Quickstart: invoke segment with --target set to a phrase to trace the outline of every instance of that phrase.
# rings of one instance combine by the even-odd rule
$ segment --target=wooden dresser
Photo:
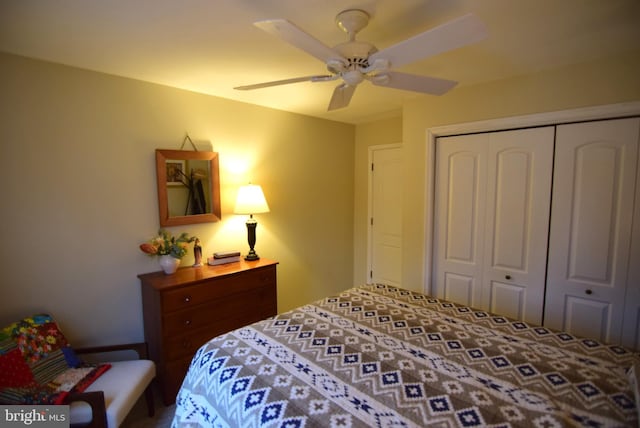
[[[253,262],[242,261],[224,265],[180,268],[175,274],[166,275],[162,271],[138,275],[141,282],[145,339],[148,343],[150,356],[157,366],[157,377],[165,406],[173,403],[195,351],[208,340],[218,335],[277,314],[277,302],[276,261],[261,259]]]

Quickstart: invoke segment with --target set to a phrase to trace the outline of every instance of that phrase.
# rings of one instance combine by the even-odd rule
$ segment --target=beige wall
[[[153,152],[157,148],[178,149],[186,132],[196,141],[209,140],[220,154],[223,222],[171,228],[173,232],[186,231],[201,238],[205,254],[232,249],[247,251],[245,218],[231,214],[237,187],[249,181],[262,185],[272,212],[258,216],[257,251],[262,257],[278,259],[278,299],[280,312],[349,287],[353,276],[353,207],[355,126],[316,119],[123,78],[8,55],[0,53],[0,183],[0,237],[0,323],[38,311],[49,311],[59,318],[75,344],[92,344],[143,339],[140,291],[137,274],[158,270],[156,260],[145,256],[137,247],[159,229]],[[193,263],[191,250],[184,263]]]
[[[568,67],[548,72],[481,85],[459,88],[442,97],[423,97],[406,104],[403,113],[403,137],[406,166],[403,211],[403,286],[422,291],[424,283],[429,284],[428,264],[424,259],[431,241],[430,226],[425,226],[425,208],[430,205],[433,197],[425,183],[432,174],[431,166],[433,161],[427,149],[427,130],[432,127],[584,107],[636,101],[640,101],[640,52],[633,52],[628,55],[597,62]]]

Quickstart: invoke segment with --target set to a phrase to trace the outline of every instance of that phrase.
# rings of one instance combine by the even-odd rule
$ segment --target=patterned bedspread
[[[454,304],[400,288],[377,284],[353,288],[339,294],[215,338],[197,350],[178,396],[173,427],[419,427],[524,426],[528,427],[585,426],[638,426],[638,415],[635,400],[626,371],[640,360],[639,354],[617,346],[610,346]]]

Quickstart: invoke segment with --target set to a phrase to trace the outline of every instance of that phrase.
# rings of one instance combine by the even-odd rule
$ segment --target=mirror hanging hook
[[[194,143],[191,139],[187,132],[183,140],[180,150],[183,150],[184,147],[186,142],[189,141],[194,150],[195,151],[197,152],[198,150]]]

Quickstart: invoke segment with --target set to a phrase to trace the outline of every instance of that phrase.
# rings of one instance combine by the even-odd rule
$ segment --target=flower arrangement
[[[163,229],[160,229],[157,236],[153,238],[149,241],[140,245],[140,249],[145,253],[151,255],[169,255],[177,259],[181,259],[187,252],[187,244],[193,242],[197,237],[191,237],[185,232],[181,233],[177,238],[171,235],[171,233]]]
[[[66,341],[50,317],[43,315],[35,315],[13,324],[0,332],[0,339],[6,339],[14,337],[19,349],[30,364],[35,363],[46,357],[52,352],[61,347],[66,345]]]

